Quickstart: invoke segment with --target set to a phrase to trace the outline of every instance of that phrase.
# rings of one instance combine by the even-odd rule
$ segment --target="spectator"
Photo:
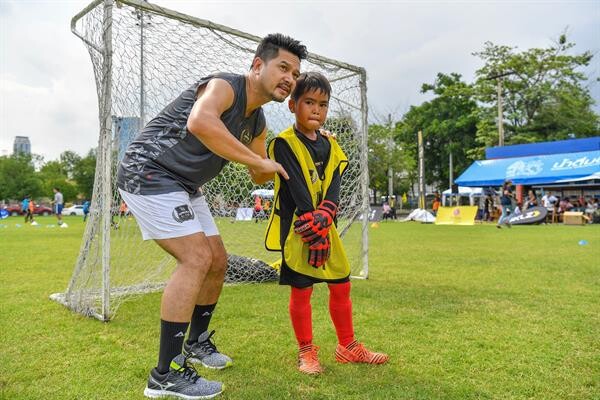
[[[527,209],[538,206],[538,202],[537,197],[534,191],[533,190],[529,190],[528,193],[528,198],[526,201],[525,205],[525,209]]]
[[[56,187],[53,188],[54,195],[54,199],[52,202],[54,210],[55,213],[58,221],[59,226],[63,224],[62,216],[62,212],[64,204],[63,195],[60,191],[60,188]]]
[[[559,213],[564,213],[565,211],[569,211],[574,207],[572,203],[569,200],[568,196],[565,196],[560,200],[559,205]]]
[[[86,221],[90,211],[90,202],[91,201],[87,200],[83,203],[83,210],[84,216],[83,220],[84,222]]]
[[[28,195],[26,195],[22,201],[21,204],[21,210],[22,214],[25,214],[25,223],[27,223],[29,219],[29,212],[30,196]]]
[[[28,206],[25,218],[25,223],[29,222],[33,224],[34,222],[34,216],[35,204],[33,200],[30,200]]]
[[[555,196],[551,194],[545,193],[541,200],[542,204],[542,206],[546,208],[550,211],[554,209],[556,204],[558,200]]]
[[[391,218],[391,208],[389,204],[390,203],[384,202],[382,209],[383,209],[383,213],[382,216],[383,220],[386,220]]]
[[[483,207],[483,221],[491,222],[493,220],[493,216],[494,202],[492,195],[491,196],[488,192],[485,197]]]
[[[512,227],[508,221],[508,218],[513,211],[513,207],[512,202],[513,195],[510,181],[506,181],[502,188],[502,192],[500,200],[502,214],[498,221],[497,228],[501,228],[502,223],[508,227]]]
[[[254,200],[255,204],[254,203],[253,216],[255,220],[255,223],[258,223],[259,219],[263,219],[263,210],[262,201],[261,197],[257,195]]]
[[[432,206],[432,214],[437,217],[437,213],[439,208],[441,204],[441,200],[439,192],[435,192],[434,198]]]

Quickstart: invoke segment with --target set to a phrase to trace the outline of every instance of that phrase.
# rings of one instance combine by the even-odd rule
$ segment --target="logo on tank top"
[[[195,216],[193,210],[186,204],[175,207],[172,213],[174,220],[180,223],[182,223],[188,220],[193,220]]]
[[[246,145],[250,144],[250,143],[252,140],[252,135],[248,129],[246,128],[245,128],[241,131],[240,140],[241,142]]]

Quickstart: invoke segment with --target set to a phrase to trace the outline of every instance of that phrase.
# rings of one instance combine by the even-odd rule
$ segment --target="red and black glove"
[[[330,243],[328,237],[318,237],[309,244],[309,254],[308,263],[312,266],[316,268],[323,266],[328,259],[330,254]]]
[[[311,242],[319,237],[325,238],[327,235],[335,217],[337,210],[337,206],[332,202],[328,200],[323,200],[315,211],[308,212],[300,216],[294,224],[294,232],[302,236],[302,241],[307,242]]]

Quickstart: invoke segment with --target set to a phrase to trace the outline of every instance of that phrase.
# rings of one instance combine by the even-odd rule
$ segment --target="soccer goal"
[[[51,298],[80,313],[106,321],[111,319],[122,301],[133,295],[162,289],[176,263],[154,243],[142,241],[136,222],[120,199],[115,184],[117,166],[128,144],[145,124],[184,89],[202,77],[218,71],[245,73],[249,69],[259,37],[138,0],[95,0],[71,20],[71,31],[85,43],[92,61],[98,97],[100,130],[94,188],[89,217],[73,274],[65,292],[53,294]],[[366,73],[364,69],[311,53],[308,60],[302,62],[302,71],[320,71],[331,80],[332,92],[327,128],[334,134],[351,161],[344,175],[338,222],[351,264],[353,276],[366,278],[368,274],[368,241],[367,230],[368,190]],[[258,186],[252,184],[245,167],[230,162],[220,176],[202,188],[214,215],[229,254],[226,283],[237,283],[276,280],[278,253],[266,252],[264,244],[266,221],[263,215],[252,217],[255,196],[260,196],[266,206],[272,199],[272,185]],[[290,125],[293,120],[286,104],[270,103],[264,107],[270,138]]]

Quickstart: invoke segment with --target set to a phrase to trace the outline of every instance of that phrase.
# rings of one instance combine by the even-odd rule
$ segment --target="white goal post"
[[[116,169],[125,149],[141,127],[184,89],[202,77],[218,71],[244,74],[249,69],[257,44],[262,38],[139,0],[95,0],[71,20],[71,31],[85,43],[92,61],[98,96],[100,129],[94,187],[89,216],[75,267],[66,291],[49,296],[77,312],[106,321],[113,317],[118,307],[128,296],[162,289],[175,265],[175,261],[151,241],[142,241],[136,221],[127,211],[116,189]],[[302,64],[302,71],[319,71],[330,79],[332,91],[327,129],[337,134],[337,139],[351,163],[343,176],[338,221],[354,277],[368,278],[368,213],[367,122],[366,71],[362,68],[311,53]],[[272,184],[260,186],[252,184],[244,166],[230,162],[218,177],[202,187],[223,238],[229,256],[226,282],[233,283],[272,281],[278,274],[272,267],[279,257],[278,253],[267,252],[264,247],[265,221],[261,215],[251,221],[241,221],[235,218],[254,205],[254,196],[260,195],[267,204]],[[264,108],[270,138],[293,123],[293,117],[284,103],[269,103]]]

